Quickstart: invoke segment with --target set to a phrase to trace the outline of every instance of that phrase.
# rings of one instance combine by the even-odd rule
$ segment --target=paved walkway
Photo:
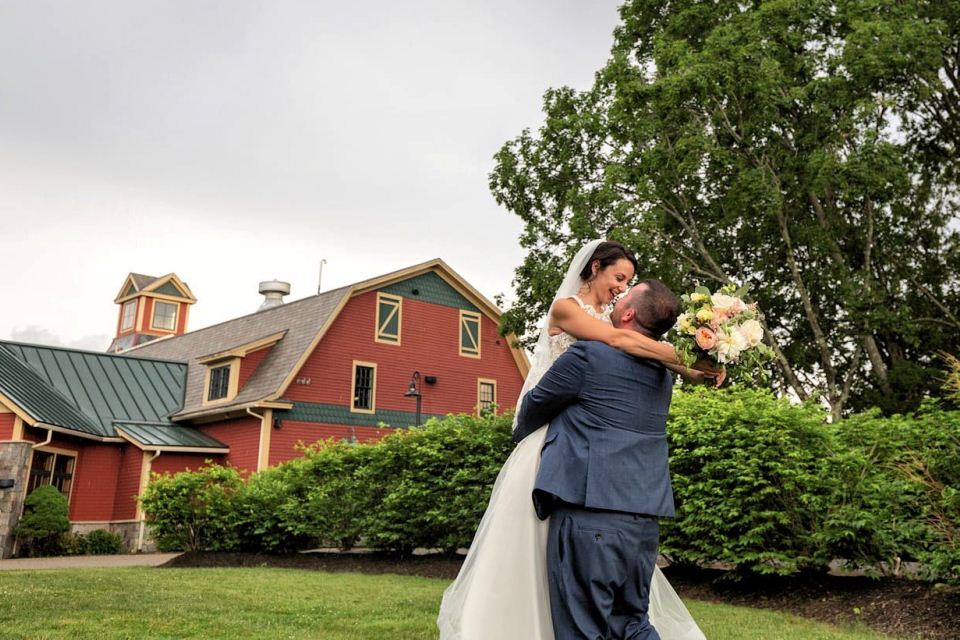
[[[99,568],[145,566],[159,566],[180,555],[179,553],[148,553],[146,554],[99,555],[38,558],[24,558],[0,560],[0,570],[25,570],[79,568]]]

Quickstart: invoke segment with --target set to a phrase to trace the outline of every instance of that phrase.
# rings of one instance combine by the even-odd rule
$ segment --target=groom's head
[[[615,305],[611,317],[612,324],[619,328],[636,330],[657,340],[674,325],[680,312],[680,303],[674,293],[660,281],[655,279],[649,279],[641,282],[630,289]]]

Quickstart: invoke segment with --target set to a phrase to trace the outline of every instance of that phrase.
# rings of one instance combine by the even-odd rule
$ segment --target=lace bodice
[[[577,338],[565,332],[550,337],[550,348],[552,359],[554,361],[568,349],[571,345],[577,341]],[[608,306],[601,312],[597,312],[592,305],[585,304],[578,296],[571,297],[589,316],[609,323],[612,307]]]

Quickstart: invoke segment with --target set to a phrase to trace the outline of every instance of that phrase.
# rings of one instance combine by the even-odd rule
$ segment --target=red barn
[[[120,354],[103,354],[0,342],[0,549],[8,556],[12,546],[11,534],[27,491],[42,484],[54,484],[68,495],[74,529],[109,528],[124,533],[130,548],[142,541],[142,517],[135,500],[152,472],[178,471],[212,459],[252,472],[297,456],[295,444],[333,437],[362,441],[377,440],[391,429],[414,425],[419,407],[423,418],[514,405],[527,371],[526,355],[498,334],[499,310],[439,259],[287,304],[265,305],[258,312],[185,334],[187,307],[195,302],[191,292],[174,274],[157,279],[131,274],[121,290],[117,338],[110,349]],[[2,489],[5,478],[14,480],[14,487]]]

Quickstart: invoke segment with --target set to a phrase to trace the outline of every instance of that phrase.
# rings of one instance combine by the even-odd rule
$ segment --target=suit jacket
[[[674,516],[674,504],[669,472],[666,421],[672,394],[672,376],[659,362],[635,358],[599,342],[579,341],[569,348],[525,397],[520,408],[514,438],[518,441],[549,422],[534,490],[534,503],[540,519],[548,517],[556,500],[591,508],[668,517]]]

